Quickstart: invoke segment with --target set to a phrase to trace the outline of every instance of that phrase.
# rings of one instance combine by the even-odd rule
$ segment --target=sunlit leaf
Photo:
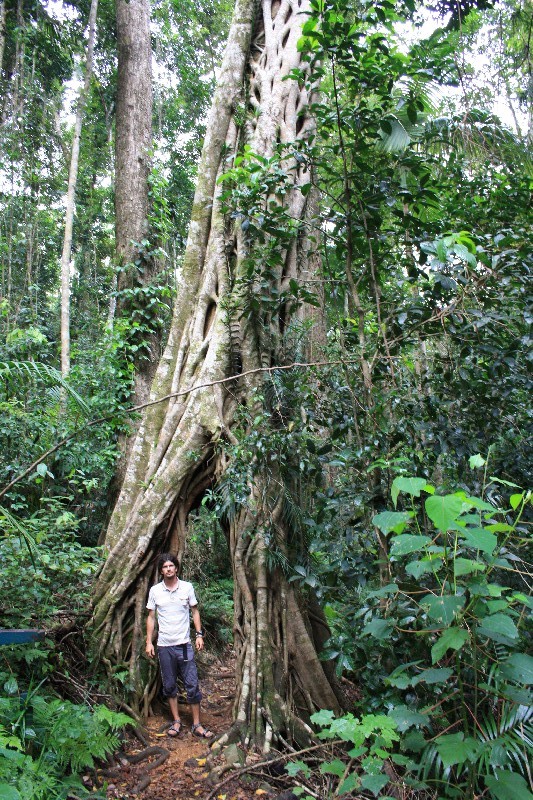
[[[400,512],[384,511],[374,516],[372,520],[373,523],[382,533],[387,534],[392,531],[400,534],[408,523],[414,516],[413,512]]]
[[[422,491],[424,490],[428,491],[434,488],[429,485],[425,479],[414,477],[408,477],[398,476],[393,482],[391,490],[391,496],[395,507],[396,507],[398,495],[402,492],[408,494],[414,497],[420,497]]]

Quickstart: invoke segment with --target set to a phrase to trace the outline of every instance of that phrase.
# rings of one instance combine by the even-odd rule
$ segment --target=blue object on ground
[[[34,629],[0,629],[0,645],[13,644],[19,644],[28,643],[42,639],[45,637],[45,631]]]

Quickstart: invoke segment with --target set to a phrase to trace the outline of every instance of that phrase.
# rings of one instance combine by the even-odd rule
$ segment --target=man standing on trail
[[[186,689],[187,700],[191,707],[193,721],[192,734],[198,738],[209,739],[215,735],[200,723],[200,702],[202,695],[199,688],[197,670],[190,638],[190,609],[196,633],[196,650],[203,650],[204,638],[196,597],[192,584],[178,579],[178,561],[171,553],[163,553],[158,560],[158,568],[163,580],[150,589],[147,605],[148,613],[146,628],[146,653],[151,658],[155,656],[153,636],[157,611],[158,629],[157,649],[160,665],[164,697],[167,697],[173,717],[173,722],[167,732],[170,737],[177,737],[181,730],[182,724],[179,716],[177,694],[177,679],[180,674]]]

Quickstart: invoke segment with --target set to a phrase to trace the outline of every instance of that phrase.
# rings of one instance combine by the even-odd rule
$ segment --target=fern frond
[[[132,722],[130,718],[123,714],[104,713],[100,711],[93,714],[88,708],[58,699],[46,700],[39,695],[32,699],[32,707],[34,715],[34,724],[40,741],[43,747],[53,752],[61,764],[69,767],[75,772],[88,767],[93,767],[96,760],[104,759],[107,755],[117,749],[119,742],[117,730]]]
[[[136,725],[135,719],[121,712],[114,712],[104,705],[98,705],[93,710],[94,718],[107,724],[111,730],[116,731],[128,725]]]

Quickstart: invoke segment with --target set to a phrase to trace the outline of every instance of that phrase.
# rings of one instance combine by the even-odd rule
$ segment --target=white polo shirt
[[[158,633],[157,646],[162,647],[184,644],[190,642],[190,607],[198,604],[192,584],[185,581],[179,580],[177,586],[172,590],[166,587],[164,581],[153,586],[150,590],[146,608],[150,610],[155,610],[158,622]]]

